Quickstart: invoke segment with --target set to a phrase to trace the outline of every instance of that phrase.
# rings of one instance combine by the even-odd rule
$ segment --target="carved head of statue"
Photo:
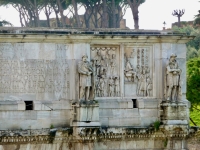
[[[82,57],[82,59],[85,63],[87,61],[88,57],[85,53]]]
[[[170,56],[170,61],[173,62],[176,60],[177,55],[172,53]]]
[[[97,52],[98,57],[99,56],[101,56],[101,54],[99,50]]]

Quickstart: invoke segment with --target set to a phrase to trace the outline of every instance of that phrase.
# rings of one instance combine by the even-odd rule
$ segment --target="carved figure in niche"
[[[150,96],[151,94],[151,92],[153,88],[152,81],[149,74],[147,74],[147,80],[146,78],[147,82],[147,89],[146,87],[147,91],[147,96]]]
[[[98,75],[99,73],[100,68],[101,64],[101,59],[102,59],[100,51],[98,49],[97,54],[94,59],[96,67],[95,73],[96,72],[95,74]]]
[[[110,60],[111,74],[113,75],[115,70],[116,64],[116,55],[114,54],[112,54],[112,59]]]
[[[87,60],[88,56],[87,55],[83,55],[82,58],[82,62],[81,60],[78,64],[78,70],[80,77],[79,83],[80,89],[80,99],[82,99],[89,100],[89,96],[93,94],[91,88],[92,90],[92,74],[93,72],[92,67],[88,61]]]
[[[110,54],[110,50],[107,50],[106,56],[106,60],[107,66],[108,67],[110,63],[111,58],[112,60],[112,55]]]
[[[181,81],[180,77],[181,73],[181,69],[180,69],[176,60],[176,56],[177,57],[175,54],[171,54],[169,61],[169,62],[166,67],[166,88],[167,100],[171,100],[175,101],[176,100],[180,100],[181,98],[181,84],[180,80]]]
[[[114,82],[112,76],[110,76],[109,79],[109,83],[108,84],[109,88],[109,92],[107,93],[109,93],[109,97],[112,97],[114,94]]]
[[[103,67],[107,67],[107,64],[105,55],[102,55],[101,62],[101,66]]]
[[[120,96],[119,82],[119,77],[116,76],[114,82],[114,88],[115,96]]]
[[[107,74],[107,69],[103,67],[100,67],[99,75],[98,76],[102,78],[106,78]]]
[[[99,80],[100,86],[100,96],[103,97],[104,96],[104,92],[105,86],[104,87],[105,83],[105,82],[103,78],[100,78],[100,82]]]
[[[133,81],[134,83],[134,79],[136,78],[136,72],[134,72],[134,71],[131,64],[129,60],[127,58],[127,60],[124,72],[125,76],[126,77],[128,81]]]
[[[140,75],[138,77],[138,89],[137,92],[138,90],[138,95],[146,96],[146,77],[145,68],[146,67],[142,66],[142,71]]]
[[[98,78],[96,84],[96,94],[99,98],[101,95],[101,91],[100,82],[100,78]]]

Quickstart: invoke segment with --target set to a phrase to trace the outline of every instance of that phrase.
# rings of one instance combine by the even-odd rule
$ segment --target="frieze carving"
[[[149,62],[150,56],[150,49],[145,47],[146,48],[141,47],[135,48],[131,47],[127,47],[125,50],[124,57],[124,62],[125,66],[124,67],[124,76],[125,84],[131,84],[135,85],[131,87],[135,88],[132,90],[135,90],[135,96],[144,97],[151,97],[153,93],[152,92],[153,88],[152,75],[152,71],[150,68],[150,60]]]
[[[96,88],[95,96],[98,97],[119,97],[120,95],[120,87],[119,64],[119,48],[115,46],[92,46],[91,49],[91,60],[94,72],[95,90]]]

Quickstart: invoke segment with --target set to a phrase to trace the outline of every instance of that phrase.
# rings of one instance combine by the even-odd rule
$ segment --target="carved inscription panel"
[[[51,100],[68,99],[70,95],[70,61],[66,59],[66,53],[68,49],[68,46],[63,44],[43,44],[29,43],[23,44],[0,44],[0,99],[7,99],[4,97],[18,97],[18,99],[24,99],[26,94],[26,99],[39,100]]]

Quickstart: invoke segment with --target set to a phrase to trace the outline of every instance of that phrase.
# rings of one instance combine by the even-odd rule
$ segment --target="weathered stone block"
[[[25,102],[23,101],[17,101],[18,105],[18,110],[25,110],[25,109],[26,105],[25,107]]]
[[[138,117],[128,117],[126,118],[120,118],[120,126],[140,126],[141,125],[140,118]]]
[[[158,117],[158,111],[160,110],[156,109],[139,109],[139,113],[141,117]]]
[[[118,118],[109,118],[108,123],[109,126],[120,126],[120,119]]]
[[[0,110],[18,110],[18,105],[17,101],[0,101]]]
[[[145,127],[146,127],[152,124],[156,121],[160,119],[157,117],[141,117],[141,125]]]

